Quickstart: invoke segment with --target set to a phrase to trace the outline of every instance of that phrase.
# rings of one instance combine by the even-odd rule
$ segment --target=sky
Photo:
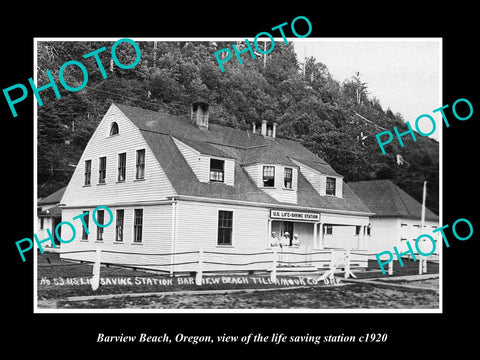
[[[377,97],[384,110],[390,108],[393,113],[400,113],[406,121],[410,122],[413,128],[417,117],[423,114],[430,114],[437,121],[437,129],[431,136],[438,140],[442,122],[439,114],[431,111],[443,105],[441,95],[441,50],[441,39],[437,38],[330,38],[306,38],[304,39],[292,39],[298,59],[303,64],[303,58],[313,56],[317,61],[326,65],[334,79],[341,82],[359,72],[361,80],[366,83],[370,97]],[[432,131],[432,126],[425,117],[419,124],[421,130],[426,133]]]

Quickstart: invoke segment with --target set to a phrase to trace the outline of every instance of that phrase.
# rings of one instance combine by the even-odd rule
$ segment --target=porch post
[[[266,239],[267,239],[266,243],[266,247],[270,247],[271,246],[270,242],[270,238],[272,233],[272,220],[270,219],[268,219],[267,231],[267,235]],[[278,234],[277,237],[278,239]]]
[[[363,226],[362,227],[362,238],[361,245],[360,249],[363,250],[366,248],[366,231],[367,229],[365,225]]]
[[[323,223],[319,223],[320,226],[319,227],[320,235],[319,233],[320,237],[320,244],[319,248],[322,249],[324,248],[324,236],[323,225],[324,225]]]

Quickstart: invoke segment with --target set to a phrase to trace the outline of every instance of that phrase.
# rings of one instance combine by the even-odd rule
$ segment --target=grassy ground
[[[313,309],[336,308],[438,308],[438,279],[415,281],[425,289],[409,289],[358,283],[343,283],[339,286],[326,285],[317,281],[321,273],[311,274],[279,275],[277,284],[269,283],[269,274],[224,274],[204,277],[204,284],[200,286],[195,285],[193,276],[171,278],[167,275],[121,268],[101,267],[101,286],[94,292],[90,284],[92,264],[78,264],[61,261],[56,254],[46,254],[38,257],[38,307],[65,308],[188,308],[218,309],[257,308],[261,309],[270,308],[276,309],[293,308]],[[211,294],[181,294],[182,291],[243,289],[269,289],[272,291],[239,292],[219,295]],[[359,279],[386,278],[389,275],[382,275],[376,262],[371,262],[367,271],[355,272]],[[394,276],[411,275],[418,274],[418,262],[406,262],[404,268],[394,263]],[[68,297],[99,295],[106,294],[125,294],[118,298],[70,301]],[[163,296],[152,296],[131,297],[127,294],[165,292]],[[438,265],[430,263],[428,274],[438,273]],[[408,283],[400,280],[397,284]],[[273,290],[281,287],[284,290]],[[337,279],[342,279],[340,273]]]

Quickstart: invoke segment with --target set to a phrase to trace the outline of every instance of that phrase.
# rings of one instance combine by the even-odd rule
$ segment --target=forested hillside
[[[127,70],[120,69],[111,61],[110,50],[114,42],[38,42],[38,86],[47,82],[46,70],[50,70],[57,81],[62,97],[57,100],[52,90],[41,91],[43,106],[38,108],[38,196],[42,197],[66,185],[91,135],[112,102],[125,104],[175,114],[189,114],[191,102],[204,100],[210,104],[210,121],[232,127],[251,130],[251,121],[274,120],[279,123],[277,136],[298,141],[325,160],[348,181],[388,178],[421,202],[424,179],[428,181],[427,206],[438,215],[439,173],[439,143],[433,139],[417,136],[417,142],[407,139],[403,148],[396,141],[386,147],[388,153],[383,156],[374,136],[385,129],[392,130],[395,125],[402,131],[408,130],[401,115],[383,107],[370,91],[359,74],[342,82],[333,78],[321,60],[313,58],[298,59],[291,44],[275,43],[275,50],[265,58],[260,53],[254,60],[246,53],[242,55],[243,65],[233,59],[225,64],[225,72],[221,72],[213,54],[218,49],[230,47],[232,43],[212,42],[138,42],[141,49],[141,61],[135,68]],[[87,87],[77,92],[67,92],[58,83],[58,69],[69,60],[79,60],[87,67],[89,76]],[[82,71],[71,65],[64,73],[65,81],[73,88],[83,82]],[[130,45],[122,43],[117,49],[118,57],[123,64],[131,63],[136,56]],[[93,56],[85,60],[82,56],[103,46],[108,50],[98,53],[108,77],[104,79]]]

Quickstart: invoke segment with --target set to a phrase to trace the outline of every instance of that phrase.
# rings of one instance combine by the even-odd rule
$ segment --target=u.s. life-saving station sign
[[[278,219],[296,221],[311,221],[316,222],[320,221],[320,214],[318,213],[301,212],[293,211],[271,210],[270,213],[270,218],[273,219]]]

